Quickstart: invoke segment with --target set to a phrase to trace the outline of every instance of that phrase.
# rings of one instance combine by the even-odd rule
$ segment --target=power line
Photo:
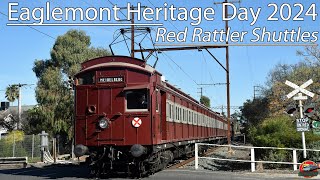
[[[106,0],[113,6],[114,6],[116,5],[109,0]],[[120,10],[121,15],[122,13],[127,19],[127,16]]]
[[[31,26],[26,26],[46,36],[54,40],[56,39],[54,37],[50,35],[35,28]],[[8,17],[8,15],[0,11],[0,15],[1,14],[5,16]],[[23,24],[21,21],[17,20],[19,23]]]
[[[207,68],[207,70],[211,79],[212,82],[214,82],[213,78],[209,70],[208,69],[208,65],[206,59],[202,50],[201,51],[202,55]]]
[[[93,4],[89,3],[88,2],[84,0],[79,0],[85,3],[90,6],[95,6]],[[116,5],[109,0],[106,0],[113,6],[114,6]],[[120,10],[119,12],[122,14],[127,18],[127,16]]]
[[[179,31],[179,29],[170,21],[168,21],[175,29]],[[154,6],[155,8],[156,6],[149,0],[147,1]],[[161,12],[159,13],[163,16],[165,15]]]
[[[248,65],[249,65],[250,77],[252,85],[253,85],[253,84],[255,81],[253,77],[255,77],[253,73],[251,59],[249,55],[249,51],[248,46],[244,47],[246,48],[246,53]],[[243,20],[242,22],[241,20],[242,30],[245,31],[244,24]],[[240,0],[239,5],[241,8],[242,6],[241,1]]]
[[[167,53],[162,52],[165,56],[171,60],[182,72],[186,75],[197,85],[199,84],[187,73],[182,69],[182,67],[177,64],[173,59],[166,54]]]

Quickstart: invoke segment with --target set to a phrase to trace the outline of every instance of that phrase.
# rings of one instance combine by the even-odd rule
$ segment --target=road
[[[211,179],[220,180],[251,180],[260,179],[264,180],[271,179],[303,179],[296,174],[284,175],[278,174],[254,173],[243,172],[239,173],[233,172],[211,171],[200,171],[181,169],[176,169],[172,170],[164,170],[144,179],[157,180],[164,179],[168,180],[175,179],[191,180],[195,179],[200,180],[213,180]],[[54,179],[75,180],[88,179],[88,170],[84,166],[70,165],[50,165],[52,166],[38,167],[32,167],[21,169],[0,169],[0,179],[13,180],[17,180],[21,179],[25,180],[32,179]],[[131,179],[129,178],[118,177],[113,179],[121,180],[122,179]]]

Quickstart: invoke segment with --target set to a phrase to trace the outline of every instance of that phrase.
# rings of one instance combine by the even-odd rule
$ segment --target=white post
[[[13,152],[12,157],[15,157],[15,145],[16,147],[15,142],[15,132],[13,132]]]
[[[293,168],[295,172],[297,169],[297,160],[296,149],[294,149],[293,152],[293,164],[294,162]]]
[[[19,90],[18,105],[18,116],[17,129],[21,129],[21,97],[22,99],[21,94],[21,84],[18,84]]]
[[[34,157],[34,133],[32,136],[32,160]]]
[[[251,172],[254,172],[255,170],[255,156],[254,149],[252,146],[251,151]]]
[[[303,130],[302,133],[302,140],[303,152],[303,156],[306,160],[306,147],[305,138],[305,134]],[[300,116],[301,120],[303,117],[303,109],[302,109],[303,107],[301,98],[300,98],[299,102]],[[303,97],[302,96],[302,93],[298,93],[298,97]]]
[[[199,144],[195,143],[195,168],[197,171],[198,167],[198,145]]]

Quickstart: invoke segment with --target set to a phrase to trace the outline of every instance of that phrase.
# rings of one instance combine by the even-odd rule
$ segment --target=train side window
[[[169,121],[172,121],[172,105],[173,104],[169,103],[169,112],[170,110],[169,115]]]
[[[89,72],[79,75],[78,80],[79,85],[90,85],[95,83],[95,76],[94,74],[96,73],[92,72]]]
[[[172,121],[174,118],[174,113],[173,106],[174,105],[170,104],[170,120]]]
[[[147,89],[140,89],[136,90],[131,90],[126,92],[126,105],[127,111],[148,111],[148,94]]]
[[[178,119],[178,115],[179,113],[178,108],[179,107],[175,106],[175,119],[177,123]]]
[[[171,103],[167,102],[166,107],[166,117],[167,121],[170,121],[170,116],[171,118],[170,113],[171,113],[170,108],[170,104]]]
[[[185,115],[184,117],[185,113],[185,111],[182,107],[182,113],[181,118],[182,116],[182,122],[186,121],[185,120]]]

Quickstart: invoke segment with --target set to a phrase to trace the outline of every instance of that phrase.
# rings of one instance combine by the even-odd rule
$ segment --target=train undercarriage
[[[90,155],[85,162],[89,165],[90,173],[90,177],[111,177],[120,174],[130,177],[136,178],[145,177],[155,173],[167,167],[169,163],[176,159],[184,157],[190,157],[194,155],[194,143],[184,143],[186,144],[176,143],[172,143],[159,145],[149,146],[144,146],[137,144],[130,146],[109,146],[97,147],[87,148]],[[223,140],[211,142],[214,143],[223,143]],[[207,149],[199,149],[199,152],[205,152]]]
[[[89,165],[91,175],[96,177],[105,176],[122,173],[132,177],[138,177],[138,178],[147,176],[165,168],[173,159],[178,158],[181,153],[167,149],[160,150],[156,152],[153,151],[154,147],[143,147],[144,151],[142,155],[138,156],[140,152],[139,152],[133,156],[131,149],[134,148],[122,147],[123,148],[108,146],[98,149],[91,153],[87,160],[87,162]]]

